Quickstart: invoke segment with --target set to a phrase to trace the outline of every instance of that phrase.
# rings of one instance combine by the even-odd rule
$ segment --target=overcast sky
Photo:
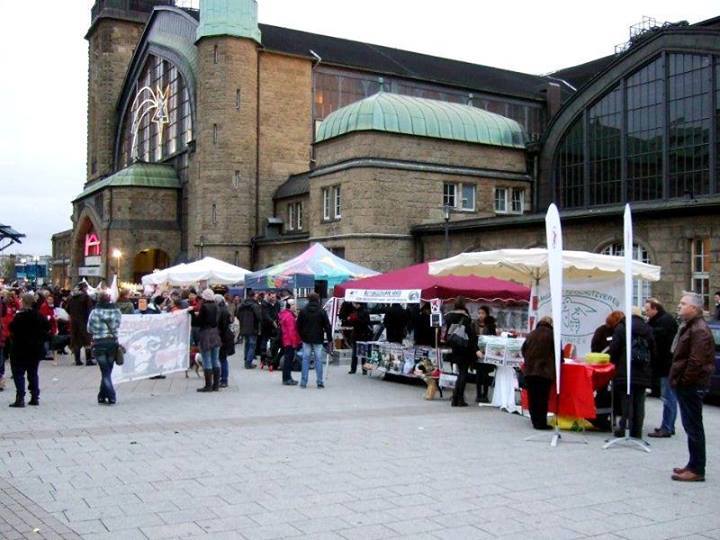
[[[648,15],[662,21],[687,20],[691,23],[720,15],[720,3],[713,0],[609,0],[601,4],[568,0],[539,2],[535,0],[488,2],[477,0],[281,0],[258,0],[260,22],[368,42],[534,74],[546,73],[613,53],[614,45],[628,40],[628,27]],[[87,44],[83,37],[88,27],[93,0],[35,0],[31,2],[0,0],[4,23],[0,38],[0,65],[3,73],[0,86],[0,201],[0,221],[28,235],[23,244],[3,253],[50,254],[50,235],[70,228],[71,200],[81,192],[85,178],[87,77]]]

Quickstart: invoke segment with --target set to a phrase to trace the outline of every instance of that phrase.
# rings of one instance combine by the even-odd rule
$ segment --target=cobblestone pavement
[[[530,434],[529,419],[488,408],[451,409],[447,400],[423,401],[423,388],[346,374],[346,367],[331,367],[326,389],[281,386],[279,372],[237,369],[241,362],[234,358],[230,388],[208,395],[195,392],[201,381],[193,374],[119,385],[117,406],[97,406],[98,368],[43,363],[41,371],[41,405],[20,410],[8,409],[12,388],[0,395],[0,538],[148,539],[193,537],[262,539],[295,538],[362,540],[403,537],[417,539],[549,538],[655,539],[670,538],[720,538],[719,479],[720,408],[705,407],[708,442],[708,482],[683,485],[670,480],[671,467],[686,464],[686,441],[678,422],[679,437],[654,442],[651,455],[629,448],[601,449],[605,435],[587,434],[588,445],[563,442],[556,448],[522,439]],[[656,426],[660,416],[660,401],[648,399],[646,429]]]

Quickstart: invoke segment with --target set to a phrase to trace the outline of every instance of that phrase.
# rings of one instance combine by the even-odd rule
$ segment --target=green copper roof
[[[196,35],[198,40],[204,37],[224,35],[249,38],[261,44],[261,33],[258,25],[256,0],[200,0],[200,22]]]
[[[146,163],[135,163],[126,168],[121,170],[114,174],[88,186],[75,200],[79,200],[108,187],[129,187],[152,188],[178,189],[182,188],[176,172],[172,166],[166,165]]]
[[[352,132],[371,130],[467,142],[517,148],[524,148],[526,139],[522,127],[513,120],[472,106],[381,92],[339,109],[329,115],[320,125],[316,134],[315,142],[320,142]]]

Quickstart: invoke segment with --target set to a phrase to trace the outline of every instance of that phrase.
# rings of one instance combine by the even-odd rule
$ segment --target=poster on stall
[[[591,281],[565,279],[563,285],[562,308],[562,323],[561,328],[563,345],[569,343],[575,345],[577,356],[580,359],[590,352],[591,341],[596,328],[603,324],[611,311],[624,309],[624,280],[622,274],[612,278],[599,280],[595,278]],[[539,299],[538,318],[545,316],[551,316],[550,293],[547,281],[541,281],[537,293]]]
[[[415,303],[419,303],[421,299],[421,289],[403,289],[385,290],[363,289],[347,289],[345,293],[345,301],[364,303],[398,303],[402,304]]]
[[[147,378],[185,370],[189,364],[190,314],[183,312],[152,315],[123,315],[119,331],[119,342],[125,347],[124,364],[113,368],[112,379],[114,384]]]

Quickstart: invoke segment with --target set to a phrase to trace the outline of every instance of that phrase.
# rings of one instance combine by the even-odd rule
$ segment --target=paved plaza
[[[530,434],[529,419],[487,408],[452,409],[447,400],[423,401],[423,388],[347,374],[347,367],[331,367],[326,389],[281,386],[279,372],[237,370],[241,362],[234,357],[230,388],[209,395],[195,393],[201,379],[181,373],[166,378],[119,385],[116,407],[96,405],[99,369],[42,363],[40,408],[8,409],[12,388],[2,397],[0,447],[0,538],[144,539],[198,537],[255,539],[294,538],[368,540],[383,538],[443,539],[528,538],[590,538],[605,539],[720,538],[720,473],[720,408],[705,407],[708,442],[708,482],[685,485],[670,481],[671,467],[686,465],[685,434],[653,443],[651,455],[629,448],[601,450],[605,435],[587,433],[587,445],[564,442],[557,448],[522,440]],[[660,400],[648,399],[646,428],[655,427],[660,416]]]

